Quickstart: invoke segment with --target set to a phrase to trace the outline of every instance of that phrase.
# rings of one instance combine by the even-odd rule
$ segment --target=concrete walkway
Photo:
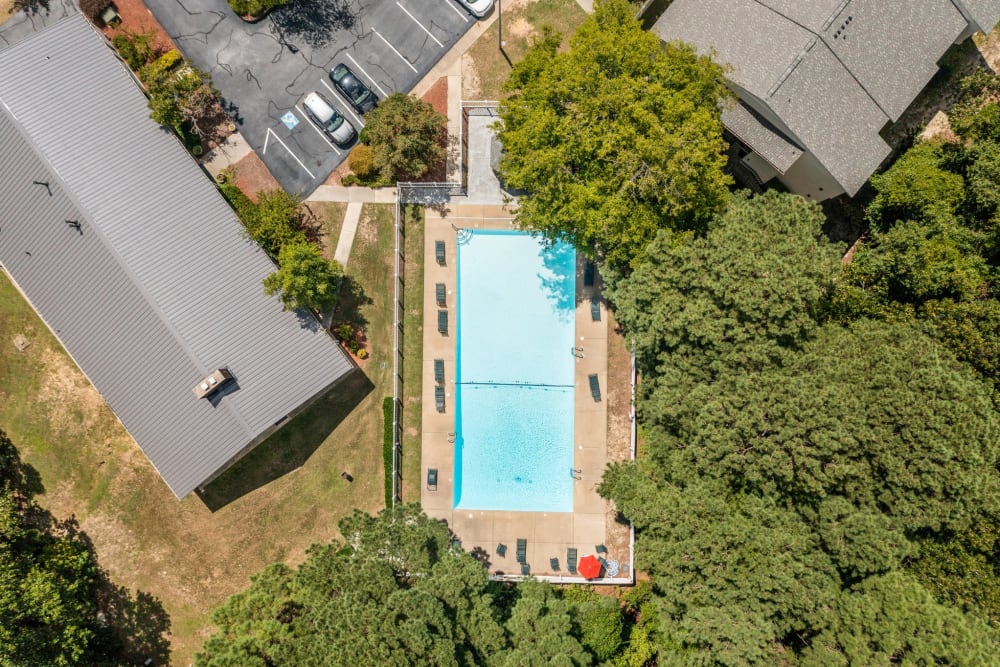
[[[204,168],[214,177],[227,168],[234,165],[240,160],[252,152],[252,148],[238,131],[232,134],[220,145],[206,154],[201,161]]]
[[[339,262],[346,269],[351,249],[357,230],[363,205],[361,202],[352,202],[348,204],[334,256],[335,261]]]
[[[396,193],[395,188],[378,188],[337,186],[329,185],[321,185],[307,197],[305,201],[317,201],[371,203],[396,203]]]

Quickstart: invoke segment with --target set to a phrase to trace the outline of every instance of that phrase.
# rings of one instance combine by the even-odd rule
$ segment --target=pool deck
[[[574,484],[573,513],[466,510],[453,509],[454,455],[450,434],[454,431],[455,308],[456,304],[456,228],[513,229],[511,214],[499,205],[449,205],[445,211],[425,208],[425,259],[424,283],[422,456],[421,503],[427,515],[445,520],[468,552],[481,550],[488,558],[491,575],[521,575],[520,566],[516,560],[516,544],[519,537],[527,540],[527,561],[532,576],[557,577],[582,581],[566,572],[567,548],[577,547],[579,557],[595,552],[595,546],[606,542],[608,503],[595,492],[607,463],[607,402],[593,400],[587,376],[597,373],[603,394],[607,385],[607,312],[602,301],[600,321],[592,321],[590,295],[600,288],[600,276],[595,277],[595,287],[583,287],[583,260],[578,257],[575,344],[583,350],[576,358],[574,403],[575,415],[574,468],[581,470]],[[433,359],[445,360],[445,412],[437,412],[434,399]],[[447,285],[448,336],[439,334],[434,284],[443,282]],[[445,240],[446,260],[443,266],[434,261],[436,240]],[[437,490],[427,488],[427,469],[438,469]],[[608,553],[606,559],[629,563],[629,553]],[[497,556],[496,549],[501,542],[507,546],[506,557]],[[559,570],[552,570],[549,559],[558,558]]]

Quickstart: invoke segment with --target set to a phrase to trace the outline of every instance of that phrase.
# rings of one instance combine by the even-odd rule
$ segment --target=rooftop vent
[[[227,367],[216,370],[197,384],[193,389],[194,394],[199,398],[207,398],[216,392],[220,387],[233,378],[231,371]]]

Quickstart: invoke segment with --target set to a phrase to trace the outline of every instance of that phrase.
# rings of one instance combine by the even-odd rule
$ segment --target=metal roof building
[[[678,40],[694,44],[700,53],[713,53],[716,59],[732,67],[726,76],[740,103],[723,113],[723,122],[745,149],[741,162],[763,182],[777,176],[792,191],[817,201],[846,192],[853,196],[892,151],[879,133],[886,124],[897,120],[937,71],[937,61],[953,43],[1000,22],[1000,0],[674,0],[652,29],[664,41]]]
[[[0,263],[110,406],[176,496],[180,499],[221,472],[301,407],[322,394],[355,367],[310,313],[283,312],[278,298],[264,296],[261,281],[276,268],[259,247],[246,238],[238,218],[174,135],[150,120],[146,97],[105,39],[81,16],[69,16],[0,52]],[[226,367],[234,377],[208,398],[199,398],[194,390],[207,376]]]

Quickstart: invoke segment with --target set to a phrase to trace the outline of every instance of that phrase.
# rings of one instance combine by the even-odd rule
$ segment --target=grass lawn
[[[171,619],[172,664],[187,665],[211,631],[210,610],[247,585],[249,577],[273,561],[300,562],[308,545],[337,536],[336,521],[356,507],[374,512],[383,505],[381,400],[391,394],[393,206],[366,206],[352,252],[349,271],[365,294],[348,304],[365,322],[373,357],[331,393],[305,411],[207,488],[204,498],[193,495],[179,503],[100,398],[5,276],[0,272],[0,426],[8,432],[26,462],[38,469],[46,492],[38,500],[60,518],[74,514],[95,545],[100,562],[116,583],[151,594],[162,604]],[[12,342],[17,334],[25,337],[31,345],[20,353]],[[339,477],[345,469],[355,477],[351,484]]]
[[[424,217],[423,206],[410,205],[404,208],[405,245],[404,250],[405,264],[403,298],[404,307],[403,340],[403,433],[402,452],[403,486],[403,502],[419,502],[421,488],[422,364],[423,342],[423,269]]]
[[[339,202],[306,202],[305,207],[314,214],[318,234],[324,249],[324,256],[328,259],[333,259],[348,204]]]
[[[548,26],[563,36],[563,49],[567,46],[569,38],[587,16],[575,0],[529,0],[525,2],[503,3],[503,30],[504,50],[512,63],[516,63],[523,59],[531,39],[541,34],[542,26]],[[463,99],[497,100],[502,98],[501,87],[510,74],[511,67],[498,50],[498,22],[493,22],[463,57]]]

